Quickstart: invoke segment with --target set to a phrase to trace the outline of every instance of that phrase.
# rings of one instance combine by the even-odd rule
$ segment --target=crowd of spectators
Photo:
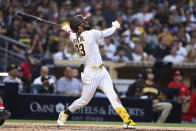
[[[72,68],[68,66],[69,67],[64,68],[64,76],[61,77],[57,80],[55,76],[49,74],[49,69],[48,67],[44,65],[40,66],[40,71],[36,76],[29,79],[26,77],[25,77],[23,72],[24,70],[21,66],[22,64],[19,66],[14,65],[16,64],[12,64],[7,67],[8,76],[4,77],[3,76],[2,82],[9,83],[17,83],[18,85],[18,89],[19,93],[23,93],[42,94],[58,94],[68,96],[80,96],[82,91],[82,83],[80,79],[80,75],[78,69],[76,68]],[[33,75],[33,72],[37,72],[37,70],[33,70],[32,73]]]
[[[88,16],[88,20],[92,27],[98,29],[103,30],[106,28],[111,26],[111,22],[116,19],[121,23],[121,28],[110,38],[105,38],[104,40],[100,40],[100,47],[102,50],[103,60],[109,60],[118,62],[125,61],[123,62],[136,61],[151,61],[162,60],[168,62],[180,63],[185,62],[196,62],[196,30],[196,1],[192,0],[144,0],[126,0],[122,1],[118,0],[76,0],[72,1],[68,0],[4,0],[0,2],[0,34],[6,35],[19,41],[26,44],[28,48],[27,50],[16,45],[12,44],[9,48],[20,55],[24,55],[26,51],[33,53],[37,53],[42,57],[46,52],[52,55],[54,59],[63,60],[63,59],[76,60],[80,60],[80,56],[77,54],[69,40],[66,32],[58,29],[57,27],[42,23],[38,23],[15,15],[15,12],[19,10],[62,25],[68,24],[73,16],[80,14],[84,16]]]

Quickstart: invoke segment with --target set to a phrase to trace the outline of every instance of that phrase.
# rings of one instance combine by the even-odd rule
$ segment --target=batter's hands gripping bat
[[[22,16],[27,18],[41,22],[43,22],[54,25],[60,28],[61,30],[62,28],[62,26],[53,22],[49,21],[43,19],[29,14],[19,11],[15,13],[17,14],[16,15]]]

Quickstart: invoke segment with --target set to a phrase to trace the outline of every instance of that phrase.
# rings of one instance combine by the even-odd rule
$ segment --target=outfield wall
[[[46,120],[56,120],[60,111],[67,108],[77,97],[68,97],[61,95],[43,95],[23,94],[16,93],[18,92],[18,88],[17,84],[7,84],[4,88],[4,101],[6,108],[10,110],[12,114],[11,119],[23,119]],[[72,115],[69,119],[75,121],[121,121],[106,98],[93,98],[89,104],[85,107],[79,110]],[[152,111],[152,100],[147,100],[135,98],[124,98],[120,100],[122,100],[123,104],[126,108],[131,116],[131,118],[137,122],[151,122],[153,118]],[[167,121],[170,122],[177,123],[181,121],[181,105],[172,101],[173,109]]]

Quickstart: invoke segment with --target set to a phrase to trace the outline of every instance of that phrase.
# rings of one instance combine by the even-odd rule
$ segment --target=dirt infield
[[[2,126],[0,127],[0,131],[127,131],[131,129],[123,129],[121,125],[105,125],[87,124],[68,124],[64,126],[66,127],[57,127],[57,125],[52,123],[19,123],[11,122],[7,122]],[[133,129],[130,131],[195,131],[196,129],[196,128],[186,127],[162,127],[144,126],[137,126],[137,129]]]

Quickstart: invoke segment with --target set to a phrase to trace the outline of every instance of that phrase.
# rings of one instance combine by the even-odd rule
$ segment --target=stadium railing
[[[9,37],[2,35],[0,35],[0,58],[2,58],[1,60],[2,66],[3,64],[5,68],[10,64],[18,64],[25,60],[24,56],[22,56],[11,50],[10,51],[10,47],[13,43],[14,44],[25,49],[27,49],[27,45],[23,43],[17,41]]]

